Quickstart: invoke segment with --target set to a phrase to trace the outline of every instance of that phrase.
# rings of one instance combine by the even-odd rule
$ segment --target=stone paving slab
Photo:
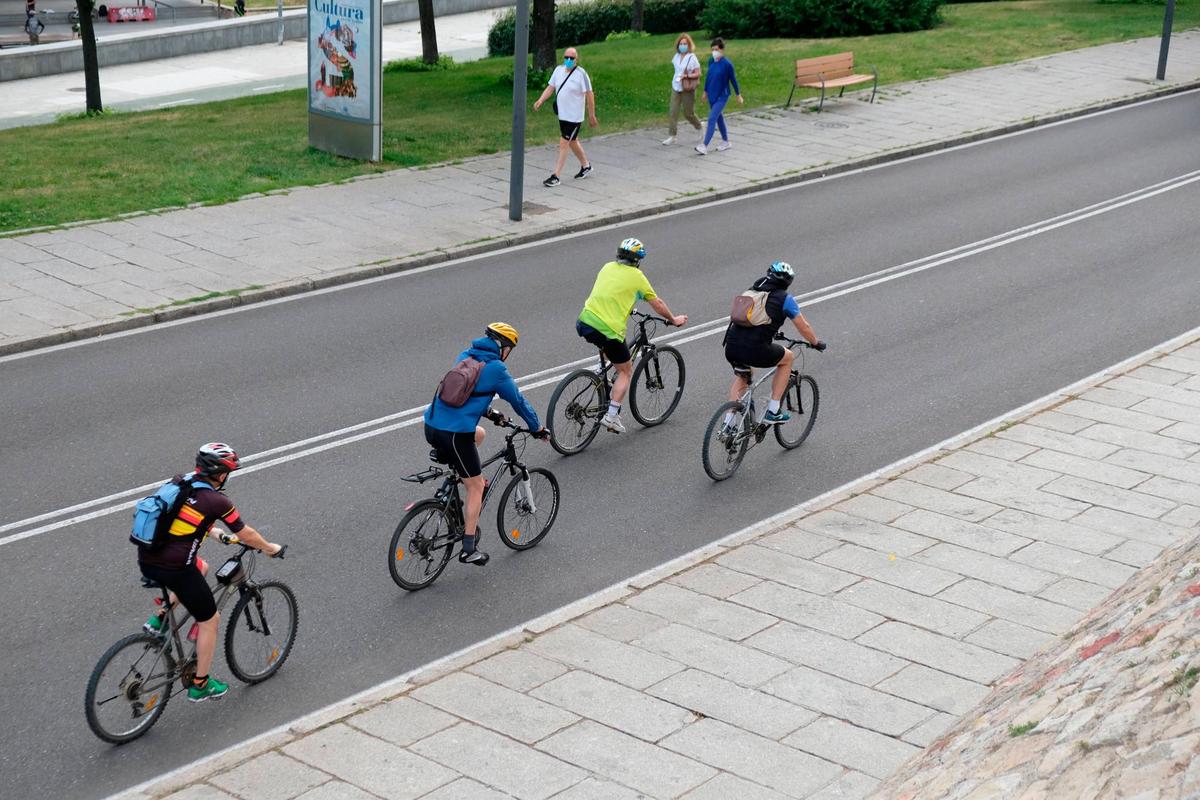
[[[930,80],[885,86],[873,105],[859,92],[828,103],[820,116],[805,111],[805,104],[735,113],[730,122],[736,147],[700,159],[686,144],[664,149],[658,128],[589,138],[586,146],[596,172],[549,191],[539,184],[554,157],[553,147],[532,148],[526,155],[525,199],[546,208],[515,223],[507,218],[508,152],[445,165],[365,176],[340,184],[282,190],[220,206],[200,206],[0,238],[0,354],[171,319],[354,280],[609,223],[630,216],[683,207],[946,146],[1200,84],[1200,30],[1173,35],[1167,82],[1152,81],[1160,41],[1149,38],[1062,53]],[[1191,388],[1170,381],[1172,392],[1125,407],[1081,399],[1097,421],[1120,425],[1134,414],[1151,434],[1188,419],[1188,409],[1173,401]],[[319,246],[307,220],[331,207],[342,209],[348,238],[356,244],[335,258]],[[1149,381],[1140,376],[1093,395],[1123,402]],[[693,197],[678,193],[680,175],[711,190]],[[242,294],[171,306],[212,292]],[[453,225],[446,223],[448,209],[457,211]],[[636,173],[638,191],[628,190]]]
[[[249,748],[131,791],[129,798],[288,800],[295,798],[691,798],[863,798],[909,759],[944,746],[948,732],[1020,677],[1027,661],[1093,622],[1089,610],[1157,568],[1162,549],[1200,541],[1200,513],[1172,493],[1176,484],[1195,488],[1197,462],[1123,445],[1088,449],[1089,429],[1146,433],[1142,417],[1074,414],[1113,406],[1077,399],[1086,387],[994,426],[1019,438],[1002,439],[983,429],[835,492],[790,514],[646,574],[429,670],[402,678],[370,698],[315,714]],[[1145,502],[1142,515],[1108,508],[1103,493],[1033,512],[1027,494],[1073,478],[1072,472],[1110,477],[1128,486],[1100,485]],[[1041,717],[1040,730],[1067,741],[1086,725],[1087,694],[1114,688],[1088,684]],[[1152,351],[1114,371],[1153,376],[1188,358],[1200,368],[1200,328],[1165,350]],[[1156,401],[1160,392],[1191,412],[1187,425],[1200,426],[1200,382],[1139,380],[1137,403]],[[1135,704],[1091,733],[1090,746],[1132,735],[1129,720],[1146,709]],[[1192,745],[1186,731],[1171,729],[1168,745],[1144,750],[1130,774],[1154,774],[1154,752],[1172,754]],[[1130,649],[1150,643],[1156,630],[1134,616],[1117,648]],[[1005,488],[983,504],[966,493],[985,479]],[[1134,692],[1140,671],[1120,672]]]

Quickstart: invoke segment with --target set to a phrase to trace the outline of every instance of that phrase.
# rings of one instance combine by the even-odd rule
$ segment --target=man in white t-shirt
[[[560,128],[559,152],[555,170],[542,184],[549,188],[561,184],[560,175],[566,162],[568,149],[575,154],[581,165],[579,172],[573,176],[577,179],[584,178],[591,172],[592,167],[579,140],[579,135],[585,116],[585,105],[589,124],[594,129],[598,124],[595,112],[595,104],[591,81],[586,71],[578,65],[578,51],[574,47],[565,49],[563,64],[556,67],[545,90],[534,104],[535,111],[553,94],[555,94]]]

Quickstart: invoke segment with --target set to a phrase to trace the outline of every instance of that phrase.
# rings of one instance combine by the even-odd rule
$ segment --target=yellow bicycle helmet
[[[485,331],[485,335],[496,341],[502,346],[516,347],[519,340],[519,332],[512,326],[503,322],[495,322],[488,325]]]

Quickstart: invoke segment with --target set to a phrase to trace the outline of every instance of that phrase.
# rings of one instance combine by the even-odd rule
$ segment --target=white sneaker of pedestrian
[[[662,141],[662,145],[667,146],[676,144],[676,136],[670,136]]]
[[[723,140],[717,145],[716,150],[719,151],[724,151],[730,149],[732,146],[731,142],[727,140]]]
[[[694,149],[698,153],[702,155],[706,155],[708,151],[706,145],[702,143],[696,145]]]

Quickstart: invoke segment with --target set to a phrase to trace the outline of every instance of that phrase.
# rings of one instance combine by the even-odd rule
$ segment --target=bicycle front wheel
[[[801,445],[809,435],[815,423],[819,405],[819,392],[815,380],[807,374],[797,378],[794,374],[790,380],[781,405],[790,415],[788,422],[774,426],[774,434],[780,445],[786,449],[793,449]]]
[[[707,425],[702,450],[702,459],[704,470],[713,481],[722,481],[732,476],[739,466],[749,445],[750,433],[746,428],[749,423],[744,413],[745,409],[740,402],[728,401],[718,408]],[[725,418],[728,413],[733,413],[733,422],[726,425]]]
[[[225,646],[226,658],[231,671],[238,679],[248,684],[258,683],[272,676],[286,661],[294,644],[298,627],[298,605],[293,589],[280,581],[267,581],[247,586],[236,604],[226,629]]]
[[[686,376],[683,358],[678,350],[670,346],[657,346],[654,351],[640,359],[632,375],[629,398],[631,414],[642,426],[651,427],[662,423],[673,413],[681,398]]]
[[[557,480],[551,472],[543,468],[528,469],[528,482],[523,481],[520,474],[516,475],[505,488],[497,514],[497,522],[501,539],[506,546],[515,550],[526,550],[538,544],[548,533],[555,522],[559,506],[560,489]]]
[[[454,530],[450,519],[441,503],[432,499],[418,502],[401,521],[392,537],[389,550],[389,567],[392,578],[400,587],[411,592],[430,586],[441,573],[450,559],[453,546],[451,535]]]
[[[600,420],[607,408],[607,393],[599,376],[591,370],[581,368],[569,374],[558,385],[552,395],[547,412],[547,425],[551,434],[550,443],[561,455],[572,455],[580,452],[588,446],[595,437],[600,427]]]
[[[124,744],[140,737],[153,726],[165,708],[171,696],[172,684],[177,675],[174,660],[164,648],[164,641],[146,632],[125,637],[110,647],[99,660],[90,677],[85,694],[85,714],[89,727],[98,738],[113,744]]]

